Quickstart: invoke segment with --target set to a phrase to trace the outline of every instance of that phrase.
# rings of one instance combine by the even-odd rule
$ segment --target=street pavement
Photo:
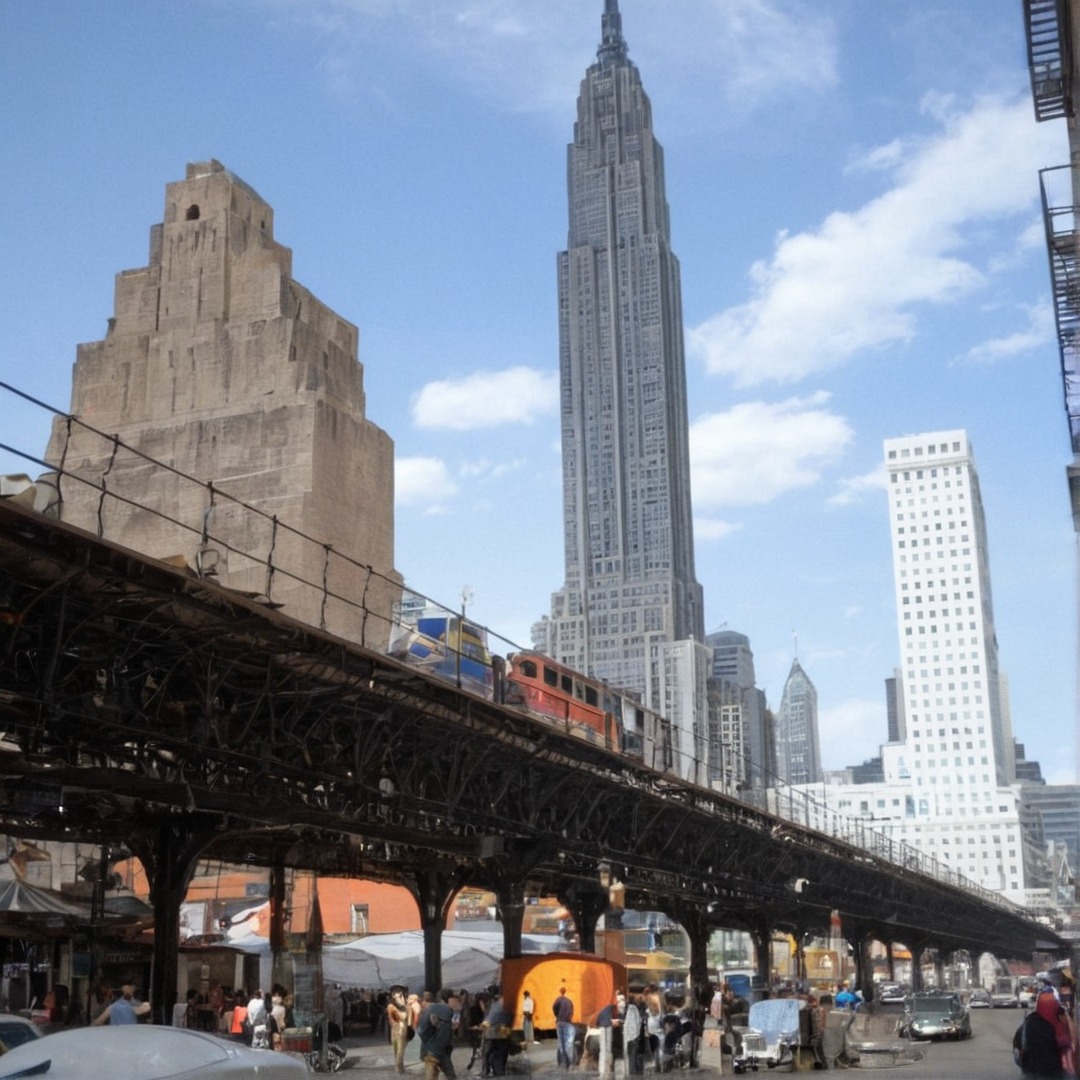
[[[973,1038],[960,1042],[936,1042],[917,1045],[925,1049],[925,1057],[918,1063],[873,1069],[873,1073],[890,1072],[905,1080],[1018,1080],[1018,1071],[1012,1060],[1011,1039],[1024,1014],[1021,1010],[972,1010]],[[348,1073],[363,1074],[363,1080],[396,1080],[391,1049],[385,1037],[351,1030],[340,1043],[348,1055]],[[554,1038],[545,1038],[510,1059],[510,1074],[524,1077],[535,1073],[552,1073],[552,1080],[567,1072],[556,1066],[556,1046]],[[731,1059],[720,1055],[718,1049],[702,1047],[698,1069],[684,1071],[700,1076],[731,1075]],[[453,1058],[459,1080],[479,1080],[479,1062],[469,1071],[465,1071],[472,1051],[466,1046],[455,1047]],[[421,1080],[424,1068],[418,1061],[406,1066],[406,1080]],[[624,1080],[623,1062],[616,1063],[615,1080]],[[580,1069],[571,1070],[571,1076],[590,1075]],[[872,1071],[867,1068],[846,1070],[847,1074]],[[776,1072],[790,1073],[789,1067]]]

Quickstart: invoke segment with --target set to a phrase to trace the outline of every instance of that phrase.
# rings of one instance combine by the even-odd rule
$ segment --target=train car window
[[[558,675],[555,669],[545,665],[544,667],[543,674],[545,684],[554,687],[558,687]]]
[[[520,671],[523,676],[530,678],[536,678],[537,674],[537,666],[535,662],[530,660],[525,660],[520,662]]]
[[[561,688],[564,693],[573,694],[573,681],[571,676],[564,674],[561,680]]]
[[[599,696],[595,687],[589,686],[585,686],[585,700],[587,704],[594,706],[598,705],[598,700]]]

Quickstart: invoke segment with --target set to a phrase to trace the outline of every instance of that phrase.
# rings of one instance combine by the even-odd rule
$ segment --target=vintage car
[[[877,1000],[882,1004],[902,1004],[910,991],[899,983],[889,982],[891,983],[883,983],[878,987]]]
[[[911,1039],[965,1039],[971,1037],[972,1031],[969,1011],[958,994],[938,991],[911,994],[905,1003],[903,1030]]]
[[[750,1007],[746,1027],[734,1027],[733,1072],[738,1073],[795,1064],[795,1056],[809,1033],[808,1028],[809,1014],[803,1001],[791,997],[754,1002]]]

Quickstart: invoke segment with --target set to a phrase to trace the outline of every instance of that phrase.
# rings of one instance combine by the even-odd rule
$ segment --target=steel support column
[[[671,906],[667,913],[684,928],[690,942],[689,969],[691,992],[695,1001],[707,1010],[712,998],[712,983],[709,977],[708,960],[708,947],[712,932],[712,928],[706,907],[702,905],[679,904]]]
[[[582,952],[595,953],[596,939],[596,924],[600,916],[607,910],[609,903],[608,891],[598,884],[594,886],[575,881],[557,895],[560,902],[571,912],[578,932],[579,947]]]
[[[442,959],[441,938],[445,925],[450,902],[460,886],[453,873],[435,869],[425,872],[417,871],[412,877],[411,891],[418,904],[424,938],[425,962],[425,990],[437,993],[442,987]]]
[[[522,931],[525,903],[524,883],[519,881],[503,882],[497,892],[498,907],[503,930],[503,958],[516,958],[522,956]]]
[[[771,943],[773,926],[770,919],[762,917],[755,928],[750,931],[755,948],[755,963],[756,973],[766,997],[771,996]]]
[[[851,946],[855,968],[854,988],[858,990],[865,1001],[872,1001],[874,996],[873,973],[869,947],[872,939],[872,933],[864,922],[846,919],[844,925],[851,933],[845,933],[845,938]]]
[[[282,858],[278,856],[273,863],[270,874],[270,915],[269,936],[271,951],[271,973],[272,983],[284,985],[287,978],[284,962],[286,947],[285,930],[286,896],[285,866]],[[269,986],[263,990],[270,991]]]
[[[142,864],[148,879],[150,898],[154,912],[153,966],[149,991],[154,1021],[163,1024],[171,1023],[173,1007],[177,999],[180,937],[180,909],[201,853],[217,832],[187,821],[161,823],[156,829],[138,830],[129,836],[130,848]]]

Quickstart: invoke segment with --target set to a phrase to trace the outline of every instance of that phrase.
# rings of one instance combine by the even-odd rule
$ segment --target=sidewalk
[[[347,1052],[349,1070],[363,1070],[371,1077],[396,1077],[391,1046],[384,1036],[353,1032],[345,1036],[339,1043]],[[523,1048],[520,1054],[510,1056],[507,1075],[516,1076],[537,1073],[567,1073],[556,1065],[556,1040],[552,1037]],[[453,1051],[453,1059],[459,1080],[479,1080],[480,1074],[479,1060],[467,1071],[472,1050],[466,1045],[456,1045]],[[721,1056],[718,1049],[709,1049],[703,1045],[700,1050],[697,1070],[681,1070],[681,1075],[699,1075],[703,1072],[717,1074],[721,1073]],[[405,1077],[415,1079],[423,1076],[423,1066],[419,1061],[409,1062],[407,1057]],[[623,1061],[615,1062],[615,1080],[624,1080]],[[575,1068],[570,1074],[583,1076],[591,1074]],[[649,1067],[644,1076],[653,1076],[653,1070]],[[730,1059],[727,1064],[730,1073]]]

